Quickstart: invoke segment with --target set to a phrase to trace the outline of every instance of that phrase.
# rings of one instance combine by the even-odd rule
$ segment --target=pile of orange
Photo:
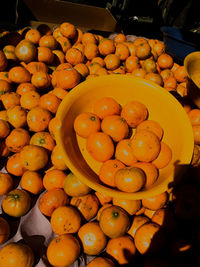
[[[0,190],[2,214],[0,214],[0,266],[35,266],[38,262],[35,252],[29,245],[18,242],[9,242],[12,230],[10,222],[27,214],[35,204],[34,200],[39,198],[38,205],[39,210],[49,221],[55,236],[44,250],[37,252],[53,266],[68,266],[74,262],[83,254],[94,256],[94,260],[85,263],[88,267],[97,266],[106,266],[110,267],[137,262],[138,266],[165,266],[174,256],[179,262],[182,255],[190,259],[191,247],[195,252],[194,263],[198,262],[199,229],[198,225],[199,219],[199,194],[199,174],[194,177],[195,186],[178,188],[147,199],[135,200],[112,199],[111,197],[92,190],[71,173],[65,164],[55,140],[55,133],[60,126],[55,115],[60,103],[70,90],[82,81],[101,75],[118,74],[132,75],[153,81],[169,91],[177,91],[191,121],[195,138],[193,164],[198,166],[200,159],[199,138],[200,112],[187,101],[187,77],[183,66],[176,63],[165,51],[165,45],[159,40],[149,40],[139,37],[132,42],[128,41],[123,33],[117,34],[114,40],[88,32],[84,32],[68,22],[64,22],[52,31],[47,25],[42,24],[35,28],[26,28],[16,32],[4,32],[1,37],[0,64],[0,162],[3,169],[0,173]],[[113,173],[119,172],[116,178],[118,189],[126,191],[128,186],[122,183],[123,170],[133,169],[142,185],[148,187],[157,180],[157,169],[162,167],[163,158],[159,160],[159,152],[167,149],[161,140],[163,134],[161,126],[155,122],[146,120],[146,110],[142,108],[142,102],[136,105],[136,110],[143,110],[142,121],[129,121],[130,102],[121,109],[112,99],[107,99],[113,108],[112,112],[102,109],[102,103],[97,103],[94,108],[94,114],[83,114],[82,120],[88,122],[88,129],[80,129],[83,137],[88,139],[88,151],[98,160],[104,161],[100,176],[103,183],[113,187]],[[141,136],[143,141],[153,140],[153,150],[156,156],[145,158],[148,154],[138,148]],[[102,141],[106,153],[94,152],[96,133]],[[192,221],[193,227],[187,228],[188,235],[182,237],[181,232],[185,220],[188,226]],[[136,129],[136,134],[129,140],[130,129]],[[115,159],[111,159],[115,147]],[[154,129],[154,133],[148,131],[149,128]],[[134,154],[130,146],[134,146]],[[93,130],[95,135],[89,135]],[[180,234],[175,236],[176,230]],[[156,258],[159,252],[160,258]]]
[[[143,188],[147,188],[153,184],[157,179],[159,174],[158,170],[167,166],[171,160],[172,156],[171,148],[165,143],[162,140],[164,134],[163,129],[159,123],[153,120],[148,120],[148,110],[145,105],[140,102],[132,100],[127,103],[122,107],[116,100],[110,97],[104,97],[95,102],[93,108],[92,112],[87,112],[81,113],[74,119],[74,129],[77,135],[86,139],[86,148],[92,158],[102,163],[99,173],[99,179],[106,185],[112,187],[117,187],[120,191],[132,193],[139,191]]]

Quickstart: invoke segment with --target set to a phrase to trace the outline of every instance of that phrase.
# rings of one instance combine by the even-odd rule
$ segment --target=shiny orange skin
[[[129,215],[133,215],[137,213],[138,209],[139,211],[141,207],[141,200],[132,200],[116,198],[113,198],[113,205],[118,206],[124,209]]]
[[[160,152],[161,146],[159,138],[158,139],[157,135],[150,131],[146,130],[140,130],[140,131],[135,133],[131,140],[132,148],[133,148],[135,157],[140,161],[149,162],[154,161],[152,160],[156,159]]]
[[[59,27],[60,27],[60,32],[61,30],[62,35],[70,39],[71,39],[75,38],[77,34],[76,27],[72,24],[68,22],[65,22],[61,23]]]
[[[51,135],[55,140],[55,136],[57,129],[59,129],[61,126],[58,119],[55,117],[53,117],[49,122],[48,128]]]
[[[50,217],[55,209],[61,206],[64,206],[69,204],[69,199],[63,189],[59,188],[55,188],[50,190],[49,190],[44,193],[39,200],[39,208],[41,212],[45,215]]]
[[[101,167],[99,171],[99,178],[103,183],[112,187],[114,187],[116,186],[115,181],[115,174],[117,171],[118,170],[125,167],[125,165],[121,162],[119,160],[113,159],[112,159],[105,161],[101,166]]]
[[[85,57],[84,55],[79,49],[75,48],[71,47],[73,48],[68,49],[65,55],[65,58],[67,62],[73,65],[78,65],[76,64],[84,63]]]
[[[40,38],[39,42],[39,46],[42,47],[47,47],[51,49],[51,50],[55,50],[58,44],[54,36],[52,35],[44,35]]]
[[[20,181],[21,188],[35,195],[41,193],[44,188],[41,174],[35,171],[30,171],[28,170],[23,173],[23,174]]]
[[[115,265],[111,259],[104,257],[96,257],[87,264],[86,267],[97,267],[95,266],[102,267],[115,267]]]
[[[34,265],[34,256],[33,252],[29,246],[25,244],[21,243],[12,242],[7,244],[1,249],[0,254],[0,265],[3,266],[12,267],[16,266],[25,267],[33,267]]]
[[[59,87],[55,87],[51,92],[48,92],[54,94],[55,96],[62,100],[64,99],[64,98],[68,93],[68,91],[64,89]]]
[[[28,63],[34,60],[36,56],[36,52],[37,52],[35,45],[31,42],[27,40],[23,39],[25,40],[20,41],[15,48],[15,53],[18,59],[23,62]]]
[[[15,190],[11,190],[5,197],[2,202],[2,207],[5,213],[13,217],[20,217],[26,214],[30,208],[31,206],[31,200],[30,196],[25,190],[19,189],[13,189]]]
[[[98,132],[99,131],[101,126],[99,117],[96,115],[90,112],[83,112],[85,113],[81,113],[75,118],[74,123],[74,129],[77,135],[82,136],[80,137],[87,138],[92,133]]]
[[[200,123],[200,109],[194,108],[196,109],[193,109],[188,112],[188,116],[190,121],[192,125],[199,125]]]
[[[5,110],[1,110],[0,113],[0,119],[6,121],[7,121],[7,111]]]
[[[174,76],[177,81],[178,82],[180,83],[188,81],[187,80],[188,76],[184,66],[180,66],[175,70],[174,71]]]
[[[112,205],[104,209],[101,213],[99,220],[99,224],[102,230],[108,237],[113,238],[119,237],[124,235],[127,231],[130,225],[128,214],[125,210],[120,207]]]
[[[110,159],[113,156],[114,152],[114,145],[112,139],[106,134],[102,132],[98,132],[90,134],[86,141],[86,148],[88,152],[94,159],[98,161],[103,162]]]
[[[129,49],[126,44],[122,43],[121,44],[120,42],[116,44],[116,48],[115,53],[119,58],[119,59],[123,61],[127,59],[129,57],[130,53]]]
[[[36,87],[30,83],[20,83],[17,88],[16,90],[16,94],[17,93],[20,95],[22,95],[27,92],[32,91],[36,91]]]
[[[122,162],[123,163],[128,166],[132,166],[136,161],[137,163],[137,158],[135,156],[132,148],[131,141],[130,139],[124,139],[120,141],[119,141],[116,146],[115,151],[115,158]]]
[[[138,58],[143,60],[144,59],[148,58],[149,56],[150,58],[151,52],[151,48],[149,44],[147,43],[140,43],[142,44],[137,45],[135,53]]]
[[[79,242],[77,238],[71,234],[65,234],[56,237],[50,242],[47,248],[47,258],[49,262],[52,266],[69,266],[74,263],[79,256],[81,250]]]
[[[35,44],[38,44],[41,37],[41,36],[40,32],[36,29],[31,29],[27,31],[25,35],[25,39]]]
[[[61,64],[65,62],[65,56],[63,52],[59,50],[54,50],[52,51],[54,55],[54,60],[52,64],[56,66],[59,66],[57,65]]]
[[[22,128],[16,128],[11,131],[11,132],[7,137],[5,141],[6,145],[10,151],[15,152],[20,152],[21,150],[24,146],[29,144],[30,139],[30,135],[28,131]]]
[[[58,97],[52,94],[47,93],[47,94],[42,95],[40,98],[39,105],[43,108],[49,110],[51,113],[55,114],[57,111],[59,104],[60,106],[61,101]]]
[[[26,126],[27,122],[27,114],[25,109],[18,105],[8,109],[7,112],[7,121],[15,128],[21,128],[25,126]]]
[[[54,188],[63,188],[64,186],[64,182],[65,180],[67,175],[62,171],[60,170],[54,169],[46,172],[43,178],[43,184],[46,190],[50,190]]]
[[[31,83],[37,88],[40,89],[44,89],[49,87],[51,83],[51,79],[49,74],[45,72],[41,71],[37,72],[36,72],[32,75],[31,79]]]
[[[89,43],[85,44],[84,50],[84,54],[87,59],[90,60],[91,60],[97,57],[99,54],[98,46],[96,44],[92,43]]]
[[[13,179],[8,173],[6,173],[0,172],[0,196],[7,194],[12,188],[14,184]]]
[[[46,64],[50,64],[52,63],[54,59],[54,55],[51,49],[47,47],[39,47],[41,46],[37,47],[37,60],[40,62],[42,62]]]
[[[127,192],[132,193],[141,190],[145,183],[146,179],[145,173],[140,168],[134,167],[126,167],[117,171],[114,178],[116,187],[120,190],[124,192]]]
[[[68,49],[70,49],[72,46],[70,41],[67,37],[61,36],[57,37],[56,39],[59,44],[58,47],[60,47],[60,50],[64,53],[66,53]]]
[[[50,221],[53,232],[57,235],[67,234],[74,233],[78,232],[78,231],[81,226],[81,215],[77,209],[71,206],[60,206],[54,210],[51,216],[51,220]]]
[[[1,96],[1,100],[5,109],[8,109],[14,107],[18,105],[20,105],[20,95],[15,92],[8,92],[2,95]]]
[[[25,145],[20,152],[20,160],[23,167],[29,170],[33,171],[37,171],[45,167],[48,161],[48,153],[46,149],[42,147],[34,145]]]
[[[131,261],[134,257],[136,253],[136,248],[133,240],[130,236],[126,235],[123,236],[115,238],[109,240],[106,249],[106,253],[115,259],[120,265],[131,264]],[[126,253],[123,252],[126,251]]]
[[[9,122],[7,122],[4,120],[0,119],[0,138],[5,138],[9,135],[10,131],[10,127],[8,123]]]
[[[96,216],[97,213],[99,208],[99,202],[96,196],[92,194],[88,194],[83,196],[77,197],[72,197],[70,203],[73,206],[77,207],[86,221],[89,221]]]
[[[8,82],[4,80],[1,80],[0,78],[0,97],[1,99],[1,95],[5,94],[6,93],[11,91],[11,84]]]
[[[89,43],[91,43],[96,44],[97,42],[97,41],[94,34],[88,32],[84,32],[86,33],[83,33],[82,40],[82,44],[85,45]]]
[[[21,106],[25,109],[28,109],[29,110],[39,105],[40,94],[35,91],[29,91],[25,93],[21,96],[20,101]]]
[[[106,66],[107,69],[110,70],[114,70],[118,68],[119,68],[120,64],[120,57],[116,54],[111,54],[107,55],[104,59]]]
[[[153,120],[146,120],[142,122],[137,126],[136,131],[137,132],[141,130],[147,130],[151,131],[156,134],[160,141],[162,139],[163,135],[163,129],[159,123]]]
[[[109,54],[113,54],[114,53],[116,48],[115,45],[115,44],[113,40],[104,38],[104,39],[101,40],[98,46],[100,54],[103,56],[105,56]]]
[[[0,217],[0,245],[1,245],[6,242],[9,238],[10,234],[10,227],[7,221],[8,220],[6,220],[2,217]]]
[[[0,141],[1,147],[0,150],[0,156],[3,157],[8,157],[10,154],[11,153],[7,146],[5,145],[5,141],[1,141],[3,142]]]
[[[88,255],[96,255],[100,253],[106,246],[107,241],[107,237],[106,236],[101,229],[98,222],[89,222],[81,226],[78,232],[78,237],[80,238],[83,248],[84,253]]]
[[[134,215],[131,226],[128,231],[127,233],[130,235],[134,238],[135,236],[135,234],[138,228],[147,222],[151,221],[150,220],[148,217],[141,215],[136,215],[135,217]]]
[[[168,69],[172,68],[174,61],[173,63],[173,59],[169,54],[165,53],[163,53],[158,57],[157,61],[157,65],[158,64],[160,68],[164,69]]]
[[[33,145],[37,145],[42,147],[48,150],[48,151],[52,151],[55,145],[55,142],[53,138],[50,134],[51,133],[45,132],[35,132],[37,133],[33,134],[30,140],[30,144]]]
[[[170,162],[172,158],[172,151],[170,147],[165,143],[162,140],[161,145],[161,147],[160,152],[157,158],[151,162],[155,165],[158,169],[160,169],[165,168]]]
[[[107,204],[108,203],[112,201],[112,197],[110,197],[110,196],[103,193],[101,193],[97,191],[96,190],[95,194],[97,197],[101,205]]]
[[[110,97],[103,97],[105,98],[101,98],[95,102],[93,107],[93,111],[98,117],[102,119],[106,117],[106,116],[113,115],[119,115],[121,110],[121,108],[119,104],[116,100]]]
[[[149,72],[151,73],[147,73],[144,78],[153,82],[161,86],[163,86],[163,80],[160,74],[159,73],[155,73]]]
[[[133,55],[129,56],[125,61],[125,66],[126,70],[128,73],[132,73],[135,69],[139,69],[141,67],[138,57],[137,57]]]
[[[43,72],[48,73],[48,69],[47,65],[43,62],[31,61],[33,62],[31,62],[26,65],[26,69],[32,74],[33,74],[37,72]]]
[[[38,106],[39,107],[32,108],[27,114],[27,123],[31,131],[37,132],[40,131],[44,131],[48,126],[49,122],[51,119],[51,114],[48,110]]]
[[[89,74],[89,70],[86,64],[82,63],[75,65],[74,68],[75,69],[79,72],[82,77],[82,78],[86,78]]]
[[[74,87],[80,82],[81,76],[77,70],[72,68],[70,69],[64,69],[59,71],[56,76],[57,86],[62,88],[65,89],[70,89]]]
[[[16,176],[22,176],[25,171],[25,169],[21,163],[20,158],[20,153],[16,153],[14,154],[8,158],[6,165],[6,168],[9,174],[12,174]]]
[[[157,168],[152,163],[148,162],[137,162],[133,164],[132,167],[136,167],[140,168],[144,171],[146,178],[146,179],[145,183],[144,188],[148,188],[149,187],[157,180],[159,173]]]
[[[105,133],[111,137],[114,142],[118,142],[123,139],[127,138],[127,137],[129,133],[129,127],[125,119],[122,117],[118,115],[110,115],[112,116],[108,116],[102,120],[101,125],[101,130]]]
[[[145,105],[144,104],[137,101],[131,101],[127,103],[122,107],[121,113],[121,117],[123,117],[127,122],[130,127],[135,128],[136,128],[138,124],[139,124],[146,119],[148,115],[148,111]]]
[[[63,159],[60,149],[57,145],[55,145],[52,151],[51,156],[51,161],[55,168],[61,170],[66,170],[67,168],[67,167]]]
[[[192,125],[192,127],[194,138],[194,143],[199,145],[200,143],[200,125]]]
[[[23,83],[30,82],[31,78],[31,76],[29,72],[24,68],[24,67],[18,66],[11,68],[8,73],[8,78],[13,82],[19,84],[19,83]]]
[[[167,202],[168,198],[168,194],[166,191],[162,193],[155,196],[154,196],[147,198],[142,199],[142,204],[145,208],[153,210],[157,210],[163,207],[164,207],[164,206]]]

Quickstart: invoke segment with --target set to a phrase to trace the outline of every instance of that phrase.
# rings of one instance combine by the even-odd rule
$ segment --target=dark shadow
[[[10,227],[10,233],[9,238],[8,240],[14,237],[18,230],[20,222],[20,218],[18,218],[12,217],[8,215],[2,210],[2,214],[0,214],[1,217],[5,219],[8,223]]]

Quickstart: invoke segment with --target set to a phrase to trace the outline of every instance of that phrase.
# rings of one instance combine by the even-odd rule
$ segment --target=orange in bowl
[[[112,75],[102,76],[87,80],[81,83],[71,90],[63,100],[58,109],[56,116],[60,121],[62,126],[57,130],[56,137],[57,144],[60,148],[65,163],[71,171],[75,175],[84,183],[96,191],[100,192],[109,196],[124,199],[141,199],[162,193],[168,189],[169,185],[175,181],[177,177],[181,177],[185,170],[185,166],[189,165],[193,154],[194,141],[192,129],[190,122],[186,113],[180,103],[167,91],[153,82],[132,76],[114,74]],[[113,97],[122,107],[128,102],[132,100],[141,102],[147,107],[149,114],[148,119],[156,121],[162,126],[164,133],[162,141],[169,145],[172,151],[172,158],[169,164],[164,168],[159,170],[159,176],[156,182],[151,186],[134,193],[122,192],[115,188],[111,188],[103,184],[100,180],[98,176],[102,163],[97,161],[90,156],[86,148],[86,140],[76,134],[73,127],[75,118],[81,113],[86,112],[92,112],[94,107],[95,102],[104,97]]]

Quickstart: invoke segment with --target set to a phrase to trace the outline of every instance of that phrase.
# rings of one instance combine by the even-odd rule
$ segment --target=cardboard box
[[[111,13],[107,8],[103,8],[81,4],[73,3],[65,1],[57,0],[23,0],[23,2],[26,7],[31,15],[29,20],[30,26],[36,26],[41,23],[45,23],[52,27],[60,24],[63,22],[69,22],[73,24],[81,29],[85,31],[92,30],[110,32],[114,32],[119,31],[119,26],[117,22]]]

